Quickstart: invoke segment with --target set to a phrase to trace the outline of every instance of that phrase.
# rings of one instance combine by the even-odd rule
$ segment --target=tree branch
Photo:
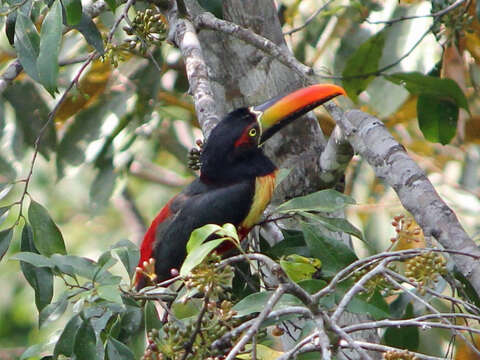
[[[398,143],[386,129],[381,121],[372,116],[357,110],[348,112],[339,124],[342,128],[355,151],[364,157],[373,168],[377,176],[387,182],[396,192],[402,204],[413,216],[424,232],[425,236],[434,236],[443,247],[450,250],[461,249],[472,256],[461,256],[456,254],[452,256],[461,273],[468,279],[478,294],[480,294],[480,262],[474,259],[480,257],[480,249],[467,234],[459,222],[455,214],[440,197],[424,173],[408,155],[403,146]]]
[[[210,85],[207,66],[204,59],[202,49],[194,27],[190,21],[184,18],[179,18],[175,5],[167,12],[167,16],[170,26],[170,30],[169,39],[180,49],[185,63],[187,75],[190,87],[189,92],[193,97],[197,116],[205,138],[207,138],[211,131],[220,120],[218,116],[212,90]]]
[[[202,13],[195,18],[194,21],[196,27],[219,31],[236,37],[257,48],[267,53],[292,70],[302,79],[308,83],[311,76],[314,75],[313,69],[310,68],[298,61],[290,52],[283,49],[270,40],[238,25],[231,22],[218,19],[209,13]]]

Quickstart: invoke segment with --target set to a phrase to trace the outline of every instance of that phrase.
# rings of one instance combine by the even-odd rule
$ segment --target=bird
[[[186,245],[193,231],[207,224],[221,225],[231,222],[237,229],[240,239],[244,238],[260,219],[263,212],[272,198],[277,171],[277,167],[263,152],[263,144],[282,128],[314,108],[337,96],[346,94],[342,87],[332,84],[317,84],[301,88],[285,95],[275,97],[260,105],[235,109],[224,117],[212,130],[202,149],[200,156],[200,175],[178,194],[168,201],[155,218],[146,232],[140,247],[140,257],[134,282],[137,289],[170,279],[177,273],[186,257]]]

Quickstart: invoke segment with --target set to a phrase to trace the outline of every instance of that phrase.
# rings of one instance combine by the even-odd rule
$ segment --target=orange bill
[[[309,111],[335,97],[341,95],[346,95],[345,91],[342,87],[332,84],[318,84],[297,90],[284,96],[280,96],[272,99],[260,105],[254,107],[250,110],[257,114],[257,118],[261,131],[261,144],[265,141],[280,129],[297,118],[305,114]]]

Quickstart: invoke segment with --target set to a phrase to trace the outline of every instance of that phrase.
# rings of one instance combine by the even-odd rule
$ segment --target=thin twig
[[[107,43],[111,43],[115,32],[119,26],[122,20],[127,19],[128,19],[128,12],[130,8],[135,2],[135,0],[128,0],[121,14],[116,20],[114,24],[110,30],[107,39]]]
[[[419,296],[409,289],[397,282],[393,277],[396,273],[390,270],[386,269],[384,273],[385,279],[387,279],[391,284],[407,293],[414,299],[425,306],[428,309],[434,313],[441,314],[436,308]],[[476,346],[469,341],[463,334],[456,331],[453,324],[446,318],[440,317],[439,319],[446,324],[450,326],[452,331],[457,335],[461,337],[465,342],[476,354],[480,355],[480,351],[476,347]]]
[[[231,340],[239,335],[251,327],[255,323],[256,317],[243,323],[232,330],[226,333],[221,337],[212,343],[212,349],[219,349],[224,347],[224,345],[228,345]],[[310,310],[305,307],[299,306],[290,306],[287,308],[271,311],[266,320],[277,319],[283,316],[288,315],[297,314],[304,317],[312,317],[313,315]]]
[[[301,63],[289,52],[287,50],[280,47],[270,40],[238,25],[233,23],[215,18],[211,13],[202,13],[195,18],[194,21],[196,27],[209,29],[219,31],[234,36],[243,41],[267,53],[295,72],[306,82],[310,82],[310,77],[314,74],[313,69]]]
[[[370,271],[365,274],[361,279],[355,282],[351,289],[345,294],[334,312],[331,317],[331,322],[337,322],[342,313],[344,312],[347,306],[358,293],[364,290],[364,286],[369,280],[383,272],[386,268],[386,263],[387,265],[390,259],[384,259],[382,262]]]
[[[307,18],[303,24],[288,31],[283,33],[285,35],[290,35],[306,27],[323,11],[335,0],[329,0],[324,4],[320,7],[320,8]]]
[[[228,354],[225,360],[234,360],[238,354],[250,340],[258,331],[261,325],[268,315],[273,309],[282,296],[286,291],[286,289],[283,284],[280,284],[265,305],[263,309],[257,317],[251,327],[247,331],[243,337],[239,340],[233,348]]]
[[[393,351],[406,351],[397,348],[384,345],[377,344],[360,341],[355,341],[355,344],[365,349],[370,350],[382,352]],[[443,358],[432,356],[425,355],[417,352],[409,351],[413,356],[420,360],[446,360]],[[340,347],[352,347],[344,341],[340,341]]]
[[[207,310],[209,301],[209,297],[207,294],[204,299],[203,305],[195,324],[195,328],[191,336],[189,341],[186,343],[184,347],[185,351],[182,356],[180,360],[186,360],[186,359],[191,352],[197,336],[201,331],[201,327],[203,318]]]
[[[420,15],[404,16],[390,20],[372,21],[365,19],[366,22],[370,24],[382,24],[391,25],[395,23],[407,20],[409,20],[421,18],[426,18],[430,17],[435,18],[441,17],[447,13],[455,9],[459,6],[463,4],[466,0],[457,0],[456,2],[441,10],[435,13]]]

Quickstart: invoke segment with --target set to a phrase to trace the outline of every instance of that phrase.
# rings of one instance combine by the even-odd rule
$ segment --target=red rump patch
[[[160,223],[161,223],[171,215],[170,204],[173,200],[173,197],[162,209],[157,215],[151,224],[145,235],[140,248],[140,259],[137,267],[143,268],[143,263],[148,260],[152,257],[153,247],[155,241],[156,231]],[[135,282],[136,284],[140,280],[138,274]]]

